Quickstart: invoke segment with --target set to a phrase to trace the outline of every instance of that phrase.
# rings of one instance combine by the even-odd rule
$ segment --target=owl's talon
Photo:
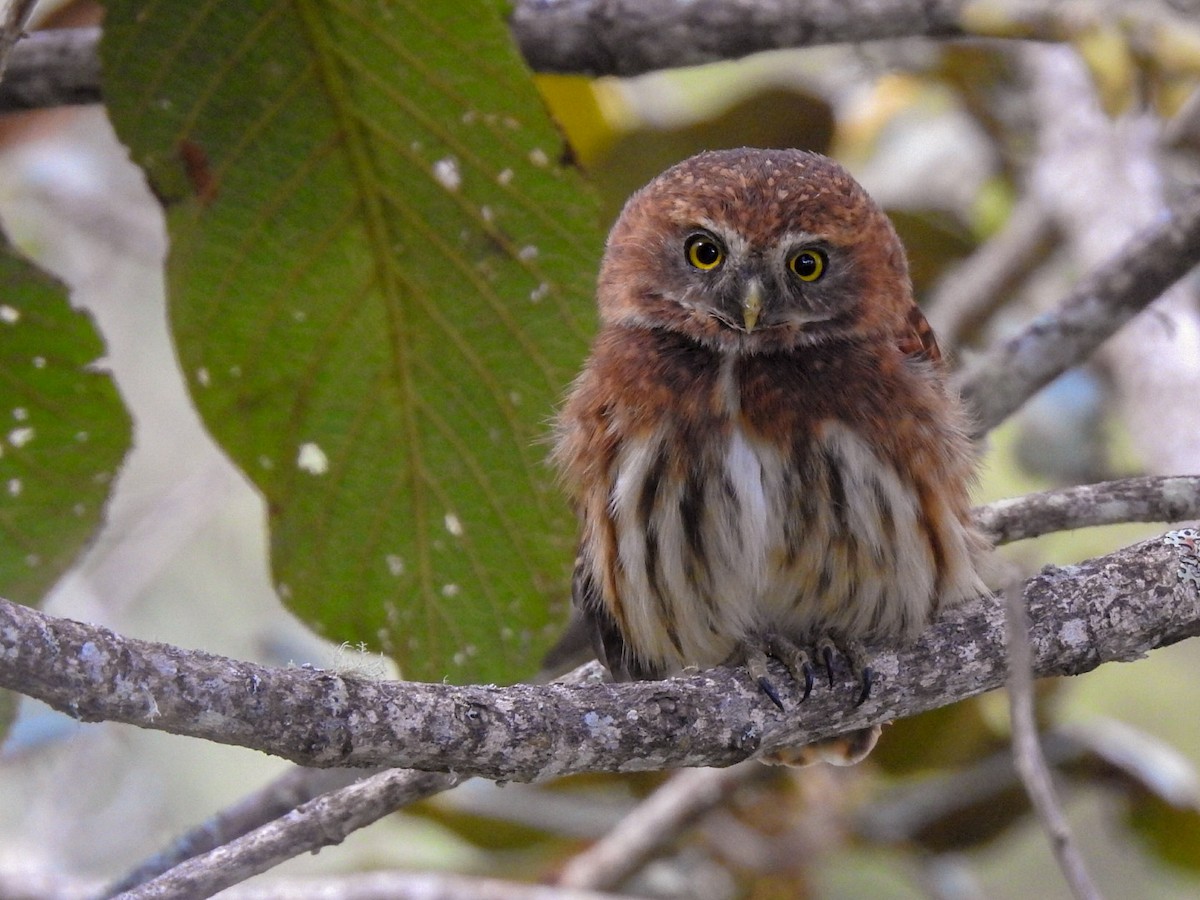
[[[785,707],[775,687],[768,677],[764,676],[756,680],[760,689],[774,704],[780,711],[784,711]]]
[[[765,639],[766,652],[782,662],[794,680],[803,684],[804,688],[800,702],[806,700],[811,693],[814,681],[813,668],[808,653],[790,640],[775,634],[768,634]]]
[[[856,678],[860,686],[859,694],[855,702],[855,706],[861,706],[869,698],[875,682],[876,672],[870,664],[870,657],[861,643],[852,639],[841,646],[840,651],[846,660],[851,672]]]
[[[820,643],[818,648],[827,674],[830,688],[832,689],[835,684],[835,679],[834,662],[836,649],[834,643],[828,639],[824,639]]]
[[[743,646],[742,653],[749,675],[756,683],[762,692],[783,712],[784,706],[776,688],[770,678],[767,666],[767,657],[763,650],[754,646]]]
[[[869,665],[864,665],[861,670],[860,680],[861,688],[860,693],[855,703],[855,707],[861,706],[869,697],[873,686],[875,673],[873,667]]]

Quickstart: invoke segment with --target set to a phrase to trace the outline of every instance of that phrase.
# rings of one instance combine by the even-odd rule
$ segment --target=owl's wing
[[[575,608],[582,614],[584,627],[590,632],[594,654],[607,667],[614,681],[626,681],[636,678],[651,677],[641,672],[633,670],[628,664],[628,654],[624,639],[616,623],[603,602],[600,587],[582,552],[577,558],[572,580],[572,596]]]
[[[540,674],[549,679],[570,670],[592,658],[597,658],[609,671],[615,681],[626,681],[636,678],[650,678],[652,674],[632,670],[628,664],[625,642],[615,622],[607,611],[601,598],[599,586],[586,562],[585,556],[581,553],[576,558],[571,587],[573,604],[569,621],[564,632],[542,659]]]
[[[943,365],[943,358],[933,330],[919,307],[914,302],[907,316],[906,328],[898,337],[898,346],[905,355],[915,358],[927,360],[939,365]]]

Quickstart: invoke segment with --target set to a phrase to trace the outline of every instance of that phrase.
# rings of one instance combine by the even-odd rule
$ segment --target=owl
[[[783,707],[767,669],[767,656],[778,658],[809,694],[815,665],[827,667],[832,685],[834,654],[848,658],[861,681],[860,703],[871,689],[872,672],[860,642],[907,641],[920,632],[940,608],[986,591],[979,574],[987,543],[972,525],[968,495],[975,467],[964,411],[947,383],[945,365],[931,329],[913,299],[905,252],[888,218],[849,173],[829,158],[797,150],[742,149],[701,153],[665,171],[629,199],[607,240],[598,286],[599,332],[556,420],[554,457],[580,522],[580,539],[573,580],[573,601],[592,631],[597,654],[617,680],[652,679],[732,661],[745,665],[769,698]],[[844,761],[861,758],[874,742],[878,730],[857,735]]]

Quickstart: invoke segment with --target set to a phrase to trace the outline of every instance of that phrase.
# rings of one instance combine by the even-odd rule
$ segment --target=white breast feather
[[[935,573],[915,491],[881,460],[859,435],[842,424],[825,422],[818,440],[841,474],[847,506],[844,517],[859,549],[853,575],[833,559],[830,584],[823,593],[816,590],[820,568],[826,561],[838,518],[828,501],[828,488],[803,484],[800,489],[824,491],[826,500],[815,504],[817,519],[802,524],[802,548],[795,568],[784,568],[786,517],[798,515],[797,505],[788,499],[787,459],[771,447],[758,444],[735,426],[722,455],[728,487],[710,482],[698,506],[711,590],[707,599],[688,572],[681,508],[684,486],[679,478],[664,477],[659,485],[653,518],[658,535],[658,581],[662,597],[657,600],[648,577],[645,533],[637,520],[645,479],[670,437],[665,431],[624,447],[619,456],[611,512],[618,525],[623,607],[628,621],[630,642],[643,658],[672,666],[720,664],[740,642],[772,630],[806,642],[828,633],[861,637],[873,624],[880,635],[899,634],[903,622],[925,623],[932,608]],[[951,525],[941,537],[948,554],[962,556],[970,551],[953,517],[946,510],[939,520]],[[685,655],[681,660],[663,626],[664,613],[674,624]],[[975,594],[978,579],[967,578],[968,584],[946,586],[957,597]],[[882,525],[885,504],[894,523],[889,533]]]

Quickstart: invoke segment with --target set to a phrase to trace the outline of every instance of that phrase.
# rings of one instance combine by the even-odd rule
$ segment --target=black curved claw
[[[811,693],[814,683],[814,671],[812,666],[806,659],[802,665],[801,669],[803,678],[804,688],[801,702],[807,699]]]
[[[834,662],[834,647],[830,644],[826,643],[821,649],[823,663],[827,673],[829,682],[829,687],[833,688],[835,683]]]
[[[869,665],[862,667],[861,676],[861,691],[855,703],[855,707],[860,706],[869,698],[874,681],[875,674],[873,668]]]
[[[781,699],[772,683],[765,675],[757,680],[758,685],[761,689],[780,711],[784,711],[784,706]]]

